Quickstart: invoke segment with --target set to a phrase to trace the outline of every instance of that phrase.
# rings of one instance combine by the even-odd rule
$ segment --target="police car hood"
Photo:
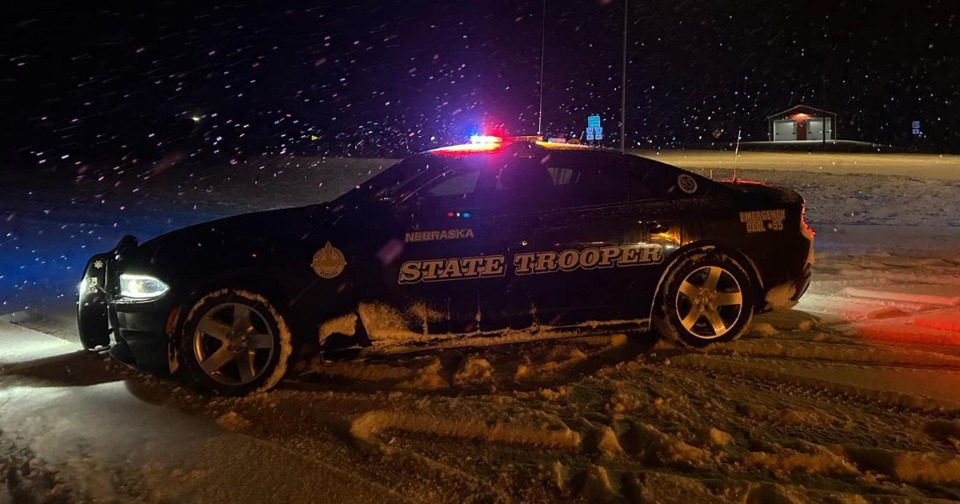
[[[332,214],[323,204],[300,207],[279,209],[241,214],[212,221],[197,224],[161,235],[144,243],[142,247],[169,242],[206,238],[216,236],[259,237],[268,238],[272,236],[300,232],[321,223]]]
[[[325,205],[310,205],[310,206],[273,210],[243,214],[194,225],[158,236],[142,244],[124,258],[126,266],[140,271],[174,271],[181,275],[195,268],[230,268],[241,264],[251,257],[265,257],[300,241],[305,233],[320,230],[333,214]]]

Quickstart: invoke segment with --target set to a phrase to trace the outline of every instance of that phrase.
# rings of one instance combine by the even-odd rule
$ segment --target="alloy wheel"
[[[678,319],[683,327],[693,336],[703,339],[713,339],[721,337],[733,328],[739,320],[743,309],[743,291],[735,276],[722,267],[711,265],[698,268],[687,275],[679,285],[675,306]]]
[[[200,367],[206,375],[218,383],[235,386],[251,383],[263,374],[269,366],[276,348],[274,333],[263,315],[255,308],[241,303],[223,303],[211,309],[205,314],[196,327],[193,342],[193,350]]]

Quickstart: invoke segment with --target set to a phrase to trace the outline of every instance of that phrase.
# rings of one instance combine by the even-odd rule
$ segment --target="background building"
[[[797,105],[784,111],[768,116],[769,139],[774,142],[781,141],[808,141],[812,140],[823,141],[826,133],[826,140],[834,140],[838,138],[836,125],[838,116],[836,113],[804,105]]]

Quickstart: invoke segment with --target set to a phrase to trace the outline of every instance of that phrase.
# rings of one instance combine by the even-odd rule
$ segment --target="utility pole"
[[[624,17],[623,40],[622,70],[621,97],[621,114],[620,143],[621,151],[625,151],[625,112],[626,104],[627,64],[628,27],[628,11],[629,0],[624,0]]]
[[[542,21],[541,44],[540,69],[539,89],[539,102],[538,125],[537,135],[542,135],[543,94],[543,89],[545,45],[545,29],[546,7],[546,0],[543,0],[542,7]]]
[[[822,103],[821,101],[823,118],[822,123],[822,136],[823,138],[822,143],[825,147],[827,136],[827,127],[826,96],[826,81],[825,76],[821,75],[822,91]]]

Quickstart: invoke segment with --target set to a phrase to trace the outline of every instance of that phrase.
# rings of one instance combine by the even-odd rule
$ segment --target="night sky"
[[[0,108],[4,115],[0,159],[7,167],[64,170],[187,159],[243,160],[263,154],[395,156],[464,140],[471,133],[496,130],[512,134],[537,132],[542,0],[447,2],[368,0],[357,2],[72,2],[70,6],[41,2],[5,2],[0,17]],[[689,146],[712,141],[711,131],[724,130],[719,140],[730,142],[741,127],[747,140],[766,140],[767,116],[801,102],[838,112],[841,138],[938,151],[960,151],[959,7],[954,0],[906,2],[860,1],[759,2],[742,0],[630,1],[627,144],[647,148]],[[547,1],[543,108],[544,133],[580,135],[589,113],[601,114],[609,146],[618,145],[623,0]],[[914,139],[909,128],[919,119],[926,138]]]

